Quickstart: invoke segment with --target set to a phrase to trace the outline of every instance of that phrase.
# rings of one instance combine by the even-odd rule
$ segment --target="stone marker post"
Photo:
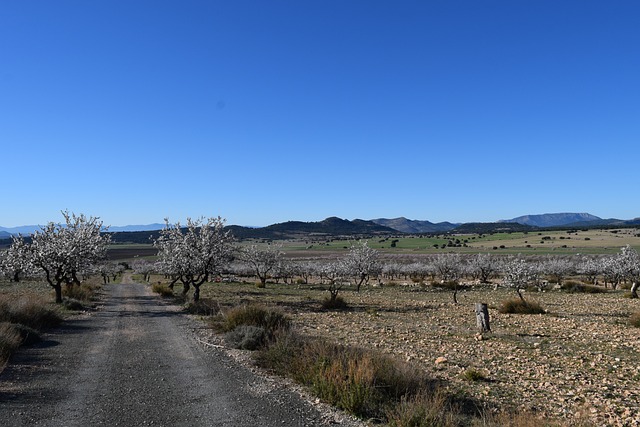
[[[475,309],[477,324],[478,329],[480,333],[490,332],[490,323],[488,309],[486,303],[475,303]]]

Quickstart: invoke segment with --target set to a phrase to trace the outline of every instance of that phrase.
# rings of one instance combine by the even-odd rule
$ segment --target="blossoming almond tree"
[[[240,256],[245,263],[250,266],[253,272],[260,281],[260,287],[265,288],[267,279],[272,273],[274,273],[280,264],[284,254],[281,250],[282,246],[276,244],[272,245],[271,244],[264,246],[252,245],[242,248]]]
[[[35,267],[43,271],[49,285],[54,289],[56,303],[62,303],[62,284],[69,286],[79,284],[78,273],[89,268],[106,257],[107,246],[110,241],[110,236],[101,232],[104,224],[96,217],[87,217],[82,214],[76,215],[67,211],[62,212],[65,219],[65,224],[51,222],[32,235],[31,243],[26,245],[29,253],[28,258]]]
[[[231,259],[232,249],[232,237],[229,231],[224,231],[224,220],[219,217],[215,218],[193,220],[188,217],[186,228],[182,229],[179,222],[171,226],[167,218],[165,221],[166,225],[154,243],[158,250],[159,261],[162,272],[177,278],[183,285],[183,295],[185,295],[193,285],[194,290],[193,301],[198,302],[200,295],[200,286],[209,280],[212,275],[219,274]]]

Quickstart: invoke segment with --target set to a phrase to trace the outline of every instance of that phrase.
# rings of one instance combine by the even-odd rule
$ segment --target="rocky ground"
[[[343,294],[353,307],[352,311],[336,312],[305,310],[292,313],[298,326],[308,334],[326,336],[350,344],[376,348],[412,362],[436,376],[449,381],[453,389],[463,390],[475,397],[500,408],[511,406],[558,419],[564,424],[591,423],[596,425],[633,426],[640,424],[640,330],[628,324],[629,315],[640,310],[640,301],[624,298],[622,293],[600,294],[570,294],[558,291],[528,294],[527,298],[537,300],[548,312],[542,315],[519,315],[499,314],[497,308],[503,299],[516,296],[513,290],[480,288],[459,293],[458,304],[452,303],[452,292],[398,286],[394,288],[374,289],[357,294],[347,290]],[[492,332],[481,336],[477,334],[474,306],[478,302],[488,303]],[[462,375],[471,368],[486,375],[486,380],[469,381]]]

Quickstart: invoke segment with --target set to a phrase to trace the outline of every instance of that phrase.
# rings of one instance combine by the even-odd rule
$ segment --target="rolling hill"
[[[388,219],[382,218],[370,220],[375,223],[405,233],[413,234],[432,233],[442,233],[450,231],[461,224],[454,224],[447,222],[434,223],[424,220],[410,220],[404,217],[398,217],[400,218]]]

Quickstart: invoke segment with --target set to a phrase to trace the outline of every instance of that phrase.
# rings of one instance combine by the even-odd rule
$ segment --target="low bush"
[[[72,298],[65,298],[63,301],[63,305],[66,309],[74,311],[81,311],[85,309],[85,308],[84,304],[80,301],[76,299]]]
[[[201,298],[196,302],[192,301],[186,304],[185,308],[188,313],[197,315],[208,316],[212,316],[218,314],[220,311],[220,307],[217,301],[209,298]]]
[[[287,331],[290,327],[290,320],[282,313],[278,311],[255,305],[246,305],[233,308],[223,314],[221,322],[218,322],[219,328],[224,331],[229,332],[240,326],[253,326],[263,328],[268,339],[272,338],[281,331]]]
[[[636,312],[632,314],[631,315],[629,321],[630,325],[634,327],[640,328],[640,312]]]
[[[567,281],[561,285],[561,290],[571,293],[587,293],[592,294],[603,293],[607,293],[608,291],[606,288],[598,286],[585,284],[580,282],[572,281]]]
[[[20,334],[17,330],[14,325],[8,322],[0,322],[0,364],[4,364],[9,357],[20,345],[22,341]]]
[[[254,351],[262,347],[265,343],[266,334],[264,328],[250,325],[242,325],[229,332],[225,336],[225,342],[232,348]]]
[[[54,307],[40,298],[33,296],[26,295],[17,297],[5,296],[0,297],[0,322],[7,322],[25,325],[39,331],[45,330],[58,325],[63,321],[62,317],[58,309]]]
[[[36,343],[41,342],[41,337],[38,331],[28,326],[20,324],[9,324],[13,326],[20,336],[21,340],[21,345],[32,345]]]
[[[279,335],[277,340],[257,354],[256,358],[259,365],[291,378],[311,388],[315,395],[327,402],[360,417],[381,420],[387,419],[386,413],[406,396],[412,396],[434,389],[433,383],[420,371],[409,365],[373,351],[339,345],[315,338],[302,338],[292,333]]]
[[[173,291],[167,284],[163,284],[158,282],[159,283],[154,283],[152,286],[152,291],[159,294],[160,296],[165,297],[173,297],[174,295]]]
[[[81,301],[87,302],[92,300],[94,296],[96,288],[86,284],[82,284],[80,285],[64,286],[62,289],[62,295],[65,297]]]
[[[408,398],[404,397],[401,401],[386,413],[388,427],[455,427],[463,424],[461,418],[458,408],[451,404],[451,400],[445,395],[441,393],[422,393]]]
[[[502,301],[501,305],[498,310],[500,313],[507,314],[544,314],[545,311],[540,304],[534,301],[527,301],[520,298],[513,298]]]
[[[323,300],[321,304],[322,308],[326,310],[345,310],[349,308],[348,304],[345,299],[340,296],[336,296],[338,297],[332,298],[328,297]]]
[[[472,382],[477,382],[486,381],[487,379],[485,373],[479,370],[472,368],[470,368],[463,372],[462,377],[466,380]]]

